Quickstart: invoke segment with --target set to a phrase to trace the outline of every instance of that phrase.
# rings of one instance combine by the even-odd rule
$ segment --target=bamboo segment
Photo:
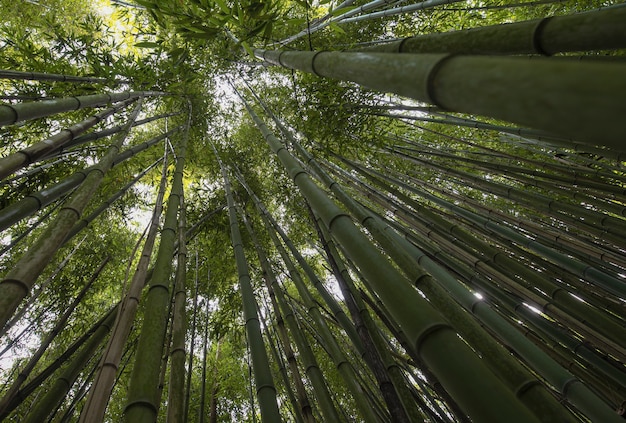
[[[0,127],[7,125],[48,116],[59,113],[91,107],[101,106],[110,103],[115,103],[129,99],[142,97],[164,95],[159,92],[146,91],[144,92],[130,92],[106,94],[98,94],[49,100],[45,100],[36,102],[22,103],[14,105],[0,105]]]
[[[556,16],[540,19],[508,24],[502,24],[451,32],[430,34],[411,37],[389,43],[360,49],[367,52],[425,53],[486,54],[531,54],[550,55],[562,52],[617,49],[626,47],[626,32],[623,25],[626,18],[626,8],[618,8],[593,11],[565,16]]]
[[[394,93],[438,106],[442,109],[487,116],[547,131],[593,145],[602,145],[620,151],[626,151],[623,140],[626,135],[621,119],[626,113],[626,79],[622,78],[626,70],[626,64],[578,62],[555,60],[549,58],[533,60],[487,56],[452,56],[444,54],[412,54],[372,53],[280,51],[269,51],[256,49],[255,56],[271,64],[335,79],[351,81],[375,90]]]

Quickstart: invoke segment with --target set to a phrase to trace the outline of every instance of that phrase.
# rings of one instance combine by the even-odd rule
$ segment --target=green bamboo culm
[[[279,309],[285,321],[298,350],[298,354],[313,389],[321,415],[325,421],[341,421],[338,412],[335,407],[329,390],[316,358],[304,334],[301,330],[292,309],[287,301],[280,285],[277,279],[269,266],[265,266],[272,288],[270,292],[274,294]],[[270,229],[272,225],[269,215],[256,195],[244,181],[242,175],[237,175],[241,183],[253,200],[266,228],[275,246],[279,249],[282,247],[275,231]],[[268,256],[264,251],[263,257]]]
[[[622,77],[626,72],[626,64],[617,62],[581,62],[544,58],[529,60],[525,58],[486,56],[469,56],[442,54],[408,54],[311,51],[272,51],[255,49],[254,56],[271,64],[335,79],[350,81],[381,92],[389,92],[438,106],[445,110],[482,115],[528,126],[593,145],[599,144],[620,151],[626,151],[623,141],[626,131],[620,120],[626,113],[626,79]]]
[[[47,227],[31,248],[26,252],[0,282],[0,328],[4,326],[21,301],[30,291],[37,278],[63,243],[71,229],[80,218],[82,212],[100,185],[107,171],[113,166],[113,162],[125,140],[130,128],[131,123],[135,120],[141,109],[142,98],[131,115],[126,129],[117,138],[97,165],[91,168],[85,177],[81,187],[77,189],[62,207],[55,218]]]
[[[101,357],[98,369],[93,379],[79,418],[79,423],[96,423],[101,421],[104,417],[109,398],[115,383],[115,379],[123,353],[123,349],[126,344],[135,318],[135,314],[140,300],[142,290],[148,278],[148,267],[156,239],[163,207],[163,200],[167,184],[168,146],[164,154],[160,181],[150,223],[136,268],[127,290],[125,297],[122,301],[116,321],[109,339]]]
[[[162,361],[161,356],[164,344],[170,304],[172,258],[175,250],[175,246],[180,200],[183,194],[183,174],[186,157],[186,148],[189,136],[191,109],[182,138],[179,145],[171,190],[167,203],[167,209],[157,256],[145,301],[145,313],[131,377],[127,400],[127,404],[124,409],[124,421],[128,423],[151,423],[155,421],[157,416],[161,393],[159,387]]]
[[[75,138],[68,142],[60,148],[56,150],[51,154],[46,156],[46,159],[57,156],[69,149],[76,146],[84,144],[88,142],[104,138],[117,133],[121,131],[123,127],[122,125],[117,125],[100,131],[84,134]],[[133,125],[134,128],[160,119],[177,116],[182,112],[172,112],[158,115],[148,118],[137,120]]]
[[[0,79],[23,80],[51,81],[64,82],[89,83],[103,83],[111,82],[105,78],[85,77],[69,75],[38,72],[30,72],[10,70],[0,70]]]
[[[404,239],[370,212],[356,202],[329,176],[306,150],[289,134],[284,126],[279,124],[298,152],[313,169],[320,179],[367,229],[411,280],[415,280],[417,285],[426,295],[434,306],[446,314],[453,324],[461,333],[481,354],[485,362],[497,373],[503,375],[502,379],[515,394],[539,417],[549,416],[555,420],[567,421],[572,419],[563,407],[559,405],[543,386],[509,355],[507,351],[499,344],[457,305],[456,301],[464,308],[478,317],[488,327],[493,330],[512,347],[521,346],[522,349],[532,347],[528,341],[499,317],[486,303],[480,301],[447,272],[416,247]],[[451,293],[443,291],[442,285]],[[424,270],[434,276],[425,275]],[[562,377],[557,381],[562,383]],[[526,389],[520,390],[522,386]]]
[[[459,31],[421,35],[379,45],[358,49],[367,52],[422,53],[489,54],[533,54],[548,55],[565,52],[617,49],[626,47],[626,33],[623,26],[626,19],[626,8],[618,8],[593,11],[565,16],[556,16],[509,24],[502,24]]]
[[[349,216],[339,209],[313,181],[250,107],[246,104],[249,113],[271,148],[331,233],[346,250],[351,260],[360,268],[375,292],[390,311],[396,321],[411,340],[411,347],[415,349],[443,385],[454,397],[469,416],[478,421],[503,421],[536,422],[535,418],[484,365],[481,361],[459,338],[448,322],[431,307],[405,277],[399,273],[353,223]]]
[[[97,166],[92,166],[75,173],[48,187],[42,190],[28,195],[22,199],[0,210],[0,231],[4,230],[31,215],[64,195],[69,193],[84,182],[89,174],[97,168]],[[151,139],[145,142],[134,146],[120,153],[113,159],[111,168],[131,158],[140,152],[154,145],[183,128],[184,127],[180,126],[172,129],[165,133]]]
[[[129,92],[105,94],[98,94],[38,101],[33,102],[21,103],[13,105],[0,105],[0,126],[8,125],[39,118],[53,115],[58,113],[105,105],[109,103],[115,103],[129,99],[150,96],[164,95],[163,93],[150,91],[142,91],[138,92]]]
[[[252,226],[245,214],[242,213],[243,221],[255,247],[259,261],[263,274],[264,281],[270,298],[276,321],[277,332],[281,342],[290,370],[292,374],[296,392],[298,397],[294,404],[294,408],[298,408],[296,415],[296,420],[308,423],[315,423],[311,405],[308,398],[294,352],[285,325],[284,319],[280,311],[273,286],[277,281],[266,254],[262,247]],[[285,378],[285,383],[289,385],[289,380]],[[278,350],[275,355],[278,356]]]
[[[68,242],[72,238],[86,227],[98,217],[102,213],[106,210],[116,201],[120,198],[152,169],[164,159],[159,158],[136,176],[116,193],[103,202],[102,205],[97,208],[87,216],[80,219],[74,226],[68,234],[64,243]]]
[[[180,197],[180,212],[178,232],[178,242],[179,246],[177,260],[177,266],[175,280],[174,305],[172,327],[172,346],[170,352],[170,370],[167,409],[167,423],[184,423],[185,397],[185,362],[186,356],[185,341],[187,322],[185,302],[186,298],[185,283],[187,275],[186,269],[187,261],[187,248],[185,242],[186,218],[184,204],[184,195]]]
[[[238,273],[240,290],[242,298],[245,326],[249,344],[258,401],[261,413],[261,419],[263,423],[278,423],[282,421],[276,397],[276,393],[258,317],[257,305],[248,270],[248,266],[243,247],[237,217],[235,205],[230,183],[226,169],[222,163],[216,150],[215,153],[221,168],[227,200],[231,237]]]

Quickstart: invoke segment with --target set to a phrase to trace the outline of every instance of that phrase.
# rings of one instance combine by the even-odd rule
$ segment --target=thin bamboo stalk
[[[57,406],[62,401],[85,366],[92,357],[103,341],[110,330],[115,318],[115,313],[111,313],[92,335],[79,352],[66,367],[49,390],[45,394],[41,399],[38,399],[36,406],[32,409],[24,419],[24,423],[41,423]]]
[[[92,166],[75,173],[48,187],[40,191],[28,195],[23,199],[16,202],[0,210],[0,231],[4,230],[14,224],[22,220],[36,212],[83,183],[87,177],[87,175],[96,170],[96,166]],[[112,161],[112,167],[113,167],[129,159],[166,138],[170,135],[182,129],[181,126],[128,149],[118,154]]]
[[[118,102],[133,98],[137,98],[164,95],[164,93],[149,91],[141,91],[139,92],[129,92],[105,94],[98,94],[74,97],[63,98],[16,104],[17,105],[0,105],[0,127],[3,126],[48,116],[59,113],[91,107],[95,107]]]
[[[129,122],[127,130],[122,133],[98,164],[87,174],[81,187],[74,192],[58,213],[54,221],[49,224],[46,229],[34,244],[5,276],[0,283],[0,327],[4,326],[10,317],[14,313],[22,299],[29,293],[38,276],[47,265],[62,244],[71,229],[80,217],[82,212],[99,186],[106,172],[112,167],[114,159],[122,145],[130,128]],[[134,121],[141,108],[142,102],[141,100],[130,118],[130,122]]]
[[[271,280],[272,292],[275,296],[277,303],[297,347],[300,359],[301,358],[303,367],[313,387],[320,411],[322,416],[325,421],[339,422],[341,420],[333,402],[323,375],[318,365],[317,360],[308,342],[301,331],[294,314],[276,278],[275,276]],[[279,247],[280,243],[275,232],[270,230],[271,223],[264,212],[259,208],[260,202],[255,201],[255,205],[264,221],[266,228],[275,246]],[[257,196],[242,179],[239,180],[254,200]],[[273,273],[267,272],[267,276],[274,276]]]
[[[15,153],[0,159],[0,179],[3,179],[16,171],[49,155],[81,134],[110,116],[136,101],[136,97],[123,101],[72,126],[59,132],[45,140],[18,151]]]
[[[75,76],[62,74],[58,74],[35,72],[29,72],[10,70],[0,70],[0,79],[27,80],[48,81],[67,82],[105,84],[111,81],[106,78],[88,77]]]
[[[77,339],[59,356],[55,360],[20,389],[6,409],[7,414],[16,408],[30,395],[36,390],[80,348],[85,344],[98,329],[109,319],[111,315],[115,315],[118,305],[105,312],[104,315],[81,336]],[[6,415],[0,415],[0,419],[6,418]]]
[[[299,411],[297,414],[302,416],[302,420],[307,423],[314,423],[315,419],[313,415],[312,408],[305,389],[297,362],[277,300],[274,291],[274,286],[277,282],[276,277],[269,263],[267,256],[262,248],[250,221],[243,214],[243,221],[255,247],[263,273],[265,284],[269,294],[276,321],[277,330],[291,372],[297,395]]]
[[[7,414],[6,408],[15,398],[21,386],[28,378],[32,371],[48,348],[57,336],[64,328],[71,315],[98,277],[111,258],[110,256],[106,256],[89,280],[59,318],[56,322],[54,327],[42,341],[38,348],[30,357],[28,362],[22,369],[0,401],[0,416]]]
[[[250,107],[246,104],[248,111],[271,148],[329,230],[343,245],[351,258],[361,269],[383,302],[387,304],[393,316],[408,335],[413,347],[420,353],[424,360],[469,415],[479,420],[494,421],[505,418],[528,422],[537,420],[495,377],[458,337],[451,327],[419,294],[407,279],[394,268],[353,224],[350,218],[333,203],[312,181],[308,175],[276,138],[271,133]]]
[[[282,421],[276,398],[276,391],[269,365],[267,354],[261,332],[257,305],[248,270],[247,260],[243,248],[241,236],[238,224],[234,200],[227,171],[222,163],[216,150],[215,153],[221,168],[228,205],[231,239],[235,255],[243,306],[243,311],[252,364],[257,395],[261,412],[261,420],[265,423],[276,423]]]

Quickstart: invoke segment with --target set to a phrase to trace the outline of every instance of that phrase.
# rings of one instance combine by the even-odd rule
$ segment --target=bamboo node
[[[423,92],[424,92],[425,100],[428,103],[436,106],[444,110],[448,110],[437,102],[435,92],[434,85],[434,81],[437,74],[444,64],[448,60],[456,56],[455,54],[444,54],[432,64],[427,72],[427,76],[425,79],[425,84]]]
[[[517,398],[518,398],[522,397],[525,393],[533,387],[542,384],[536,379],[532,379],[534,380],[529,380],[523,383],[516,389],[515,394]]]
[[[539,20],[533,29],[532,34],[532,45],[535,52],[541,55],[548,56],[552,55],[550,53],[543,49],[541,39],[543,31],[548,22],[553,18],[551,17],[547,17]]]
[[[415,345],[417,354],[419,355],[421,347],[427,337],[440,330],[444,329],[448,329],[452,330],[452,327],[446,323],[439,322],[426,326],[421,332],[418,336]]]
[[[315,68],[315,60],[319,54],[320,55],[322,53],[326,53],[323,51],[318,51],[314,53],[311,59],[311,69],[312,73],[319,77],[322,77],[322,75],[317,72]]]

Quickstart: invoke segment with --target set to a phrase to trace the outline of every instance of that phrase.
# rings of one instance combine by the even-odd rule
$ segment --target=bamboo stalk
[[[444,54],[412,54],[372,53],[280,51],[257,50],[253,52],[256,57],[275,65],[335,79],[351,81],[375,90],[394,93],[434,105],[446,110],[482,115],[530,126],[593,145],[601,144],[617,151],[626,151],[623,142],[625,131],[619,121],[626,113],[626,105],[621,99],[626,96],[625,63],[583,63],[545,59],[529,61],[521,58],[507,58],[488,56],[451,56]],[[586,81],[582,92],[581,81]]]
[[[550,55],[562,52],[617,49],[626,47],[626,33],[623,29],[623,23],[626,18],[626,8],[602,9],[565,16],[556,16],[521,22],[488,26],[466,30],[438,33],[409,37],[390,43],[359,49],[359,51],[374,52],[419,53],[492,54],[531,54]]]

